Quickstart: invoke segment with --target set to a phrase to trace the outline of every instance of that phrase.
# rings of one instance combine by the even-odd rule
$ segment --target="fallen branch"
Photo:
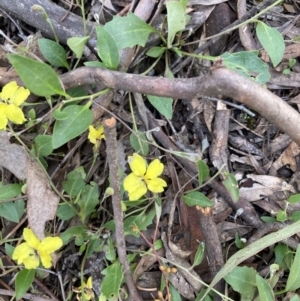
[[[207,96],[217,96],[221,95],[229,97],[240,102],[256,111],[288,135],[300,146],[300,114],[280,98],[275,95],[268,90],[248,78],[244,77],[233,71],[225,68],[219,68],[204,76],[200,77],[185,79],[171,79],[167,78],[143,76],[118,72],[100,68],[82,67],[62,75],[61,79],[66,88],[88,84],[103,83],[107,86],[114,89],[179,99],[192,99],[196,97]]]

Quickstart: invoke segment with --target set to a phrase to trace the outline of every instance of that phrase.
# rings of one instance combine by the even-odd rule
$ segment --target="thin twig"
[[[116,133],[116,120],[113,116],[109,119],[105,119],[103,123],[106,140],[106,146],[107,158],[108,162],[111,185],[114,191],[112,198],[112,203],[113,207],[116,232],[117,249],[120,262],[123,268],[124,273],[129,292],[130,298],[133,301],[142,301],[134,283],[127,260],[126,247],[123,224],[123,214],[121,206],[120,190],[121,184],[119,177],[118,168],[117,142]]]
[[[52,299],[39,296],[32,294],[26,293],[22,298],[31,300],[32,301],[53,301],[58,299]],[[5,296],[14,296],[16,292],[8,290],[4,289],[0,289],[0,295]]]

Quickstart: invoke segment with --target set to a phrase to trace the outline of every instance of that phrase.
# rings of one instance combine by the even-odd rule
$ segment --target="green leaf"
[[[222,182],[225,187],[229,193],[232,198],[233,201],[236,202],[239,200],[239,187],[236,179],[234,175],[230,173],[226,172],[222,172],[224,179]]]
[[[153,58],[157,58],[163,54],[166,50],[166,47],[160,47],[156,46],[151,48],[146,52],[146,56],[147,54],[148,56]]]
[[[198,177],[199,185],[200,185],[208,178],[210,171],[206,163],[202,160],[198,160],[197,163],[198,173]]]
[[[249,300],[253,300],[255,292],[256,282],[256,275],[257,275],[256,271],[252,268],[250,268],[245,266],[243,267],[236,267],[224,277],[225,281],[232,286],[233,290],[241,294],[243,298]]]
[[[274,249],[275,259],[275,263],[279,265],[279,267],[284,269],[289,271],[293,262],[293,257],[294,257],[292,252],[287,245],[283,244],[277,244]]]
[[[58,107],[53,113],[53,117],[57,120],[65,120],[67,119],[69,115],[68,113],[63,111],[63,109],[62,111],[63,107],[62,105]]]
[[[279,222],[283,222],[287,220],[287,213],[283,210],[279,210],[276,216],[276,220]]]
[[[23,297],[33,282],[35,274],[35,270],[34,269],[26,270],[28,269],[24,269],[19,272],[18,273],[16,277],[15,284],[16,295],[16,299],[19,300]]]
[[[70,219],[76,215],[77,213],[71,206],[65,203],[61,204],[59,204],[56,214],[57,217],[65,221]]]
[[[35,138],[35,145],[38,157],[41,156],[45,156],[45,157],[51,154],[53,150],[52,143],[52,136],[50,135],[37,135]]]
[[[21,194],[22,184],[12,184],[2,185],[1,181],[0,184],[0,202],[1,204],[1,200],[5,200],[13,198]]]
[[[146,135],[142,132],[138,130],[136,134],[132,133],[131,132],[130,138],[130,142],[131,146],[135,151],[136,152],[140,153],[142,156],[146,156],[148,155],[150,151],[149,144],[145,142],[144,141],[148,141],[147,140]]]
[[[193,267],[199,265],[203,260],[205,253],[205,244],[204,242],[200,242],[200,243],[197,250],[196,254],[194,258]]]
[[[268,282],[263,278],[259,275],[257,273],[256,278],[256,284],[258,289],[259,297],[260,301],[271,301],[275,300],[275,297],[272,289]]]
[[[163,115],[167,118],[170,119],[172,119],[173,110],[172,109],[173,99],[171,98],[154,96],[152,95],[147,95],[147,97],[150,103]]]
[[[183,195],[183,199],[185,203],[189,206],[195,206],[206,207],[210,207],[214,205],[215,204],[202,193],[197,191],[193,191],[191,192],[186,193],[188,194]]]
[[[93,122],[93,113],[89,108],[90,104],[89,102],[86,106],[73,105],[69,105],[61,111],[68,114],[68,118],[63,120],[56,120],[54,127],[52,143],[53,149],[56,149],[63,145],[72,139],[78,136],[88,129],[89,125]]]
[[[229,53],[225,53],[221,55],[223,62],[226,67],[235,71],[242,75],[254,79],[258,83],[262,85],[266,83],[270,78],[269,68],[268,65],[258,58],[258,51],[242,51],[244,52]]]
[[[25,206],[25,202],[23,200],[19,200],[17,201],[4,203],[0,203],[0,216],[1,216],[10,221],[17,223],[19,222],[21,217],[24,213]]]
[[[89,93],[85,90],[83,86],[79,86],[75,87],[72,88],[68,89],[67,88],[67,92],[72,98],[79,97],[83,97],[88,95]],[[82,100],[78,100],[79,102]],[[72,103],[74,104],[73,101]]]
[[[115,246],[113,244],[111,237],[108,237],[107,240],[107,248],[105,254],[106,259],[112,262],[114,262],[116,259],[116,255]]]
[[[266,51],[270,57],[271,60],[275,68],[279,63],[280,63],[282,59],[284,54],[285,46],[284,40],[281,34],[277,29],[269,27],[269,26],[264,23],[260,21],[259,20],[256,29],[256,33],[259,40],[263,47]]]
[[[300,299],[298,295],[294,295],[290,300],[291,301],[300,301]]]
[[[7,243],[5,243],[5,252],[11,259],[12,257],[12,255],[15,249],[16,248],[11,245]]]
[[[106,67],[113,70],[116,70],[120,61],[119,52],[119,50],[116,43],[114,39],[108,31],[103,27],[97,26],[99,27],[96,27],[97,40],[98,50],[98,54],[101,59]]]
[[[98,185],[94,182],[90,182],[90,185],[86,185],[82,191],[78,203],[80,210],[79,215],[81,216],[81,220],[83,221],[94,211],[96,206],[99,202],[99,198]]]
[[[82,166],[80,166],[80,167],[70,172],[67,176],[67,181],[64,181],[62,185],[64,190],[66,191],[70,198],[73,198],[78,196],[85,186],[85,184],[84,180],[86,176],[85,172]]]
[[[292,213],[289,218],[290,218],[291,221],[296,221],[300,220],[300,211],[296,211],[292,212]]]
[[[103,240],[98,237],[97,238],[93,238],[89,243],[86,250],[86,257],[89,258],[93,255],[95,254],[93,253],[98,253],[103,250]],[[100,254],[98,255],[102,256],[102,254]]]
[[[30,119],[31,120],[35,120],[36,118],[36,113],[34,108],[30,109],[28,112],[28,116]]]
[[[72,240],[72,239],[77,237],[78,236],[84,237],[86,234],[86,229],[82,226],[75,226],[68,229],[60,235],[60,237],[63,241],[65,246],[66,245]]]
[[[235,245],[236,245],[238,249],[242,249],[245,245],[245,244],[240,238],[238,233],[236,233],[235,236]]]
[[[266,223],[276,222],[276,219],[274,217],[268,216],[262,216],[260,217],[263,222]]]
[[[90,67],[95,67],[106,68],[106,67],[102,62],[98,61],[91,61],[89,62],[84,62],[84,65]]]
[[[105,24],[104,28],[108,31],[115,41],[119,50],[129,47],[133,47],[137,45],[144,47],[148,39],[149,35],[153,32],[157,32],[157,30],[149,25],[145,22],[132,13],[130,12],[126,17],[114,16],[113,20]]]
[[[51,64],[58,67],[64,67],[70,70],[70,69],[69,65],[67,61],[67,57],[66,53],[64,49],[61,45],[54,41],[49,39],[41,38],[43,39],[38,39],[38,44],[41,52],[47,61]]]
[[[170,283],[169,286],[171,297],[171,301],[182,301],[181,296],[176,288]]]
[[[124,231],[125,235],[132,235],[136,237],[140,237],[140,234],[135,231],[133,231],[133,227],[135,227],[139,229],[139,231],[142,231],[147,230],[147,227],[152,224],[153,218],[154,218],[156,214],[155,209],[152,209],[147,215],[143,212],[140,214],[136,216],[131,216],[124,220]]]
[[[72,37],[67,40],[67,44],[69,47],[74,53],[77,59],[81,58],[83,53],[84,48],[86,44],[89,39],[89,36],[85,36],[87,37]]]
[[[288,199],[288,202],[292,204],[294,204],[300,201],[300,194],[293,194],[295,195],[291,195]]]
[[[297,290],[300,286],[300,245],[298,245],[294,259],[293,263],[292,264],[288,278],[287,283],[285,290],[288,291],[292,291]]]
[[[57,94],[62,95],[66,97],[68,96],[62,89],[60,80],[58,76],[54,70],[48,65],[44,63],[33,60],[29,58],[14,54],[9,54],[8,58],[10,62],[13,66],[20,77],[22,81],[29,90],[33,93],[39,96],[49,97],[49,96]]]
[[[171,48],[174,39],[177,32],[184,30],[186,25],[186,16],[185,18],[186,12],[185,14],[186,7],[183,2],[175,1],[168,1],[166,2],[167,12],[168,31],[167,46],[169,48]]]
[[[123,277],[123,273],[122,268],[119,262],[116,262],[106,268],[102,273],[105,273],[105,277],[101,285],[101,293],[109,300],[117,300],[118,298],[119,292],[121,285]]]
[[[205,293],[208,292],[206,291],[208,290],[203,288],[197,296],[195,300],[196,301],[213,301],[214,299],[212,295],[213,295],[211,291],[210,294]],[[204,299],[203,297],[204,295]]]

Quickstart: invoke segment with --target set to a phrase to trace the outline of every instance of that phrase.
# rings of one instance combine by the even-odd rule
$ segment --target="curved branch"
[[[88,84],[103,83],[110,88],[159,96],[169,97],[177,99],[192,99],[196,97],[207,96],[217,96],[224,95],[240,102],[253,109],[292,138],[300,146],[300,114],[280,98],[253,81],[231,70],[224,68],[217,69],[202,77],[191,78],[187,79],[172,79],[156,77],[143,76],[118,72],[100,68],[87,67],[83,67],[61,75],[61,80],[66,87]]]

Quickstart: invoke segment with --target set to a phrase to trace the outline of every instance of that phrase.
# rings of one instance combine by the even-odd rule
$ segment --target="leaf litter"
[[[220,107],[210,100],[194,99],[192,105],[187,101],[170,100],[167,104],[159,96],[148,103],[141,93],[133,97],[143,121],[136,124],[134,114],[131,114],[128,93],[116,92],[114,101],[105,109],[114,111],[120,121],[118,129],[118,162],[120,178],[124,178],[129,170],[124,167],[126,159],[133,151],[142,153],[150,159],[161,158],[167,167],[162,175],[170,186],[164,195],[161,212],[141,207],[141,203],[123,201],[124,214],[138,210],[138,215],[125,218],[124,225],[126,232],[126,247],[130,263],[136,266],[134,281],[138,284],[139,292],[146,301],[159,294],[159,282],[162,277],[168,280],[164,294],[166,299],[168,290],[175,289],[181,296],[181,300],[195,300],[202,286],[202,281],[214,284],[241,263],[257,253],[265,260],[252,259],[251,263],[259,273],[273,262],[262,252],[272,244],[286,239],[291,253],[298,239],[289,237],[295,233],[297,224],[289,225],[291,220],[295,221],[299,207],[291,197],[299,192],[299,147],[273,125],[257,114],[252,117],[233,105]],[[78,287],[86,283],[90,274],[97,286],[94,290],[99,298],[102,284],[106,287],[102,290],[115,298],[122,287],[122,270],[117,260],[117,251],[120,246],[116,245],[111,204],[111,194],[107,193],[110,182],[106,161],[105,142],[100,144],[97,157],[93,164],[94,156],[91,146],[84,141],[79,146],[73,136],[53,155],[48,156],[40,162],[34,159],[12,138],[3,131],[0,135],[0,165],[3,169],[1,177],[6,177],[6,184],[26,180],[26,188],[28,225],[41,241],[47,233],[60,233],[67,246],[59,255],[57,269],[61,270],[68,286],[65,291],[77,295],[69,281],[72,276],[77,278]],[[273,54],[271,50],[258,52],[254,48],[249,61],[240,50],[236,36],[232,35],[229,39],[222,40],[224,52],[220,53],[228,66],[261,83],[292,105],[298,106],[297,97],[299,67],[297,62],[293,66],[289,60],[298,57],[298,44],[286,45],[282,60]],[[188,208],[182,197],[187,188],[196,189],[197,169],[171,155],[160,146],[166,143],[172,151],[200,153],[212,176],[225,164],[225,170],[234,174],[240,188],[234,207],[228,204],[228,195],[212,183],[201,188],[201,192],[215,203],[212,210],[206,209],[199,213],[193,208]],[[196,242],[215,238],[223,244],[223,250],[235,241],[229,252],[231,257],[225,265],[221,262],[215,270],[211,270],[212,262],[205,260],[191,269],[198,246]],[[274,27],[289,25],[290,30],[282,33],[292,39],[300,35],[297,23],[288,23],[287,11],[276,12],[280,17],[276,20],[272,11],[266,14],[268,21],[262,30],[272,35]],[[277,228],[273,240],[268,241],[266,226],[260,228],[247,223],[245,212],[256,212],[249,218],[257,219],[257,224],[263,225],[262,220],[276,222],[277,214],[280,210],[285,212],[287,220],[281,221],[286,228]],[[228,122],[229,146],[218,139],[212,148],[218,111],[230,110],[230,119],[222,121]],[[81,183],[83,187],[65,202],[59,202],[65,197],[62,185],[68,174],[81,166],[85,170],[74,174],[73,183]],[[117,45],[133,46],[139,44],[147,47],[147,26],[138,28],[143,32],[143,40],[127,40],[122,36],[118,37]],[[188,2],[188,12],[201,12],[201,5],[211,5],[210,10],[224,1],[195,1]],[[188,69],[180,68],[185,76],[191,77],[207,72],[206,66],[196,63]],[[190,42],[199,39],[198,24],[190,23],[190,31],[183,34],[183,38]],[[250,239],[255,236],[261,238],[262,245],[251,244],[244,249],[238,250],[240,238]],[[199,221],[200,217],[216,225],[216,232],[203,233],[204,227]],[[177,272],[168,274],[160,270],[159,260],[167,266],[177,265]],[[168,73],[161,62],[151,70],[155,76]],[[297,289],[297,274],[287,279],[287,289]],[[144,65],[136,67],[140,74],[154,62],[144,56]],[[101,262],[97,266],[107,278],[91,269],[94,260]],[[117,13],[115,5],[110,2],[103,2],[103,6]],[[168,41],[169,47],[177,39],[177,33],[173,32]],[[260,283],[253,282],[253,287],[258,287],[259,291],[269,289]],[[155,119],[158,131],[153,131],[149,115]],[[207,151],[207,146],[210,150],[215,146],[214,163]],[[156,143],[146,147],[142,144],[150,137]],[[72,154],[59,166],[62,153]],[[41,106],[37,114],[42,117],[48,109]],[[155,280],[151,288],[143,278],[147,274],[148,279]],[[52,181],[47,174],[51,170],[58,170]],[[4,218],[3,233],[8,233],[9,225]],[[128,9],[127,1],[118,1],[121,8]],[[160,243],[157,253],[153,252],[153,242]],[[50,289],[48,295],[57,299],[63,298],[59,292],[53,297]],[[231,287],[238,292],[243,293],[238,284]],[[7,80],[8,73],[4,72],[1,84]],[[92,10],[92,18],[102,17]],[[133,138],[128,126],[138,134]],[[44,281],[49,288],[53,279]],[[131,117],[123,119],[120,111]],[[282,70],[290,70],[290,75],[284,74]],[[113,27],[113,23],[107,23],[106,28]],[[142,229],[140,233],[135,232],[135,227]],[[139,22],[131,14],[132,22]],[[145,246],[150,254],[143,254]],[[117,22],[123,22],[122,17],[117,17]],[[215,251],[208,248],[206,255]],[[229,55],[229,49],[238,49]],[[82,208],[86,208],[88,214],[83,214]],[[172,64],[175,56],[168,57]],[[266,65],[272,61],[276,67]],[[115,270],[120,276],[113,278]],[[220,173],[218,181],[224,180]],[[290,271],[297,270],[295,264]],[[116,67],[115,61],[109,67]],[[85,264],[87,257],[92,260]],[[21,140],[27,136],[20,134]],[[105,265],[102,259],[105,252]],[[99,193],[99,202],[95,201]],[[173,148],[173,141],[178,149]],[[106,57],[102,52],[102,60]]]

